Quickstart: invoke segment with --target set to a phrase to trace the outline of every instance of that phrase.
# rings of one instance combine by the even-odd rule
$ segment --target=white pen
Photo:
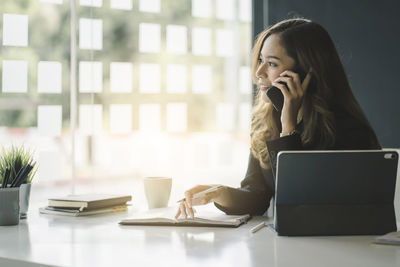
[[[253,233],[255,233],[264,227],[266,224],[267,223],[263,222],[259,224],[252,228],[251,231]]]
[[[215,191],[216,191],[222,187],[223,187],[222,185],[218,185],[213,187],[212,187],[206,190],[202,191],[198,193],[193,194],[192,199],[200,198],[205,196],[206,195]],[[183,199],[182,199],[176,202],[182,202],[186,200],[184,197]]]

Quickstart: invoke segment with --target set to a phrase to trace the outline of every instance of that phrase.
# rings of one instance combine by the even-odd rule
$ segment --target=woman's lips
[[[265,92],[271,88],[271,86],[260,85],[260,90]]]

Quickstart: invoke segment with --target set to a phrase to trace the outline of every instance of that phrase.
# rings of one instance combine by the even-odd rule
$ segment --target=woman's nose
[[[267,76],[265,70],[264,65],[262,64],[260,64],[256,72],[256,78],[265,78]]]

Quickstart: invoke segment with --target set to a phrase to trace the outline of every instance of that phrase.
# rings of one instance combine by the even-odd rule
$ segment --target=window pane
[[[83,93],[93,92],[97,92],[98,93],[102,91],[102,63],[100,62],[89,62],[81,61],[79,64],[79,91]]]
[[[91,19],[82,18],[80,19],[79,32],[79,45],[80,49],[86,49],[101,50],[102,48],[102,20],[96,19]]]
[[[216,16],[218,19],[227,20],[232,20],[234,17],[234,1],[232,0],[216,0]]]
[[[59,136],[61,135],[62,123],[62,108],[63,107],[54,105],[52,106],[38,106],[38,124],[37,126],[40,134],[46,136]]]
[[[251,94],[251,89],[252,91],[251,84],[251,72],[249,67],[245,66],[241,66],[239,70],[239,76],[240,92],[243,94]]]
[[[132,91],[132,70],[133,68],[131,63],[117,62],[112,62],[110,65],[110,90],[111,92],[122,93],[128,93]]]
[[[211,0],[192,0],[192,16],[194,17],[198,17],[207,18],[211,17],[211,10],[212,12],[211,5]]]
[[[46,3],[61,4],[62,4],[63,0],[40,0],[40,2]]]
[[[27,61],[13,60],[3,60],[3,64],[2,69],[3,69],[2,76],[2,93],[23,93],[27,92],[28,74],[28,66]]]
[[[172,64],[171,65],[167,65],[167,92],[170,93],[182,93],[186,92],[187,80],[186,74],[187,74],[186,66],[182,65],[178,65]]]
[[[233,55],[233,47],[234,43],[233,36],[233,32],[230,30],[217,30],[216,33],[216,52],[217,56],[227,57]]]
[[[211,55],[211,29],[207,28],[201,28],[197,27],[199,28],[193,28],[192,31],[192,53],[195,55],[206,56]]]
[[[143,93],[159,93],[160,91],[160,66],[156,64],[141,64],[140,67],[140,75],[139,79],[140,87],[140,92]]]
[[[156,53],[160,52],[160,25],[156,24],[142,23],[139,26],[139,51],[142,52]]]
[[[211,77],[212,73],[211,66],[202,65],[196,65],[192,67],[192,89],[193,93],[210,93],[212,88],[212,82]]]
[[[112,134],[125,134],[131,132],[132,128],[132,106],[128,104],[112,104],[114,105],[110,105],[110,129]]]
[[[141,104],[139,108],[139,127],[141,131],[152,132],[156,132],[160,131],[161,127],[161,121],[160,106],[157,104]]]
[[[116,9],[131,10],[132,8],[132,0],[111,0],[110,5],[110,7]]]
[[[240,0],[239,5],[239,16],[241,21],[246,22],[251,22],[252,11],[251,9],[252,5],[252,1],[250,0]]]
[[[92,135],[100,133],[102,129],[102,106],[100,105],[80,105],[79,108],[79,129],[81,134],[88,135]]]
[[[60,62],[40,61],[38,64],[38,93],[61,93],[62,87],[61,88],[62,80],[62,67]]]
[[[143,12],[149,12],[156,13],[160,12],[160,0],[140,0],[139,5],[139,10]]]
[[[186,54],[187,50],[187,28],[184,26],[172,25],[168,25],[167,28],[167,51],[168,53],[177,54]]]
[[[86,6],[101,7],[102,5],[102,0],[80,0],[80,5],[82,6]]]
[[[187,127],[187,107],[186,103],[170,103],[168,104],[167,105],[167,130],[170,132],[182,132],[186,131]]]
[[[8,46],[28,46],[28,15],[4,14],[3,17],[3,45]]]

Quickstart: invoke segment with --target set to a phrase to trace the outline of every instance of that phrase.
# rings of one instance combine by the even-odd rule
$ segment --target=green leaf
[[[30,164],[32,165],[34,161],[33,155],[35,154],[30,150],[26,149],[24,145],[20,146],[16,146],[12,145],[8,151],[6,148],[2,147],[0,159],[0,179],[2,183],[4,172],[9,167],[10,171],[9,183],[12,183],[16,177],[16,176],[23,166]],[[30,183],[37,171],[37,166],[36,164],[29,174],[27,178],[27,183]]]

